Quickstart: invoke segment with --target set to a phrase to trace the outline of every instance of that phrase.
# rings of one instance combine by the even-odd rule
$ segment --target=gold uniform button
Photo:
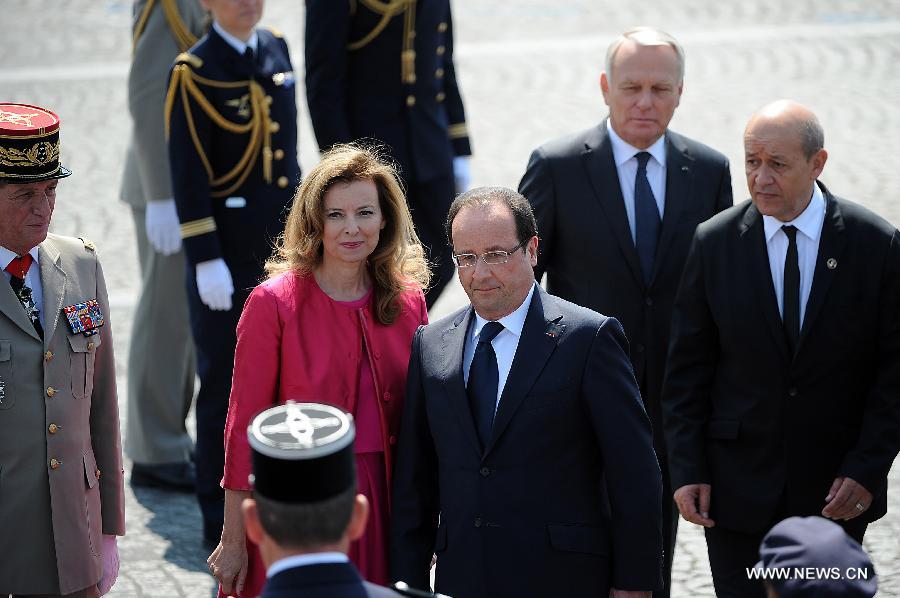
[[[280,160],[284,158],[284,151],[281,149],[276,149],[274,152],[273,156],[275,160]]]
[[[52,361],[53,355],[52,351],[48,351],[44,354],[44,358],[46,362]]]
[[[435,72],[435,77],[439,79],[443,78],[444,76],[444,69],[440,68],[438,68]]]
[[[270,131],[273,133],[277,133],[280,129],[280,124],[277,122],[273,121],[270,125]]]
[[[413,39],[416,37],[416,32],[411,30],[408,34],[408,38],[412,40]]]
[[[95,343],[92,341],[91,341],[87,343],[87,350],[89,351],[93,351],[95,347]]]
[[[282,176],[278,178],[277,183],[278,187],[283,189],[287,187],[289,183],[289,181],[287,177],[286,176]]]
[[[56,389],[51,386],[47,388],[46,393],[48,397],[52,397],[57,393]]]
[[[408,107],[412,107],[416,104],[416,100],[415,96],[411,95],[408,95],[406,99],[406,104]]]
[[[58,432],[59,428],[55,423],[51,423],[48,428],[48,430],[50,434],[54,434]]]
[[[444,92],[438,92],[440,93],[436,94],[436,98],[437,102],[443,102],[445,98],[446,97]]]
[[[59,468],[61,464],[61,462],[54,458],[50,460],[50,465],[51,469],[55,469],[54,470]]]
[[[441,45],[439,46],[438,46],[436,50],[436,54],[439,56],[443,56],[445,52],[446,51],[445,46]]]
[[[265,101],[267,105],[271,105],[273,103],[273,99],[272,96],[267,95],[265,98]]]
[[[437,28],[438,32],[442,33],[447,31],[448,27],[447,23],[445,22],[440,22]]]

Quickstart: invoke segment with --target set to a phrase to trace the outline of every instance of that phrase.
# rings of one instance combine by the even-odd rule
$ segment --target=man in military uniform
[[[462,99],[457,84],[452,54],[453,38],[449,0],[392,0],[385,2],[369,0],[307,0],[305,40],[306,88],[309,111],[319,148],[324,151],[336,143],[371,138],[386,145],[400,168],[417,232],[434,266],[433,287],[425,294],[429,308],[455,273],[442,229],[455,192],[465,191],[469,181],[468,157],[471,153]]]
[[[289,403],[268,409],[256,417],[248,430],[249,442],[252,449],[254,498],[245,499],[242,508],[248,537],[259,545],[260,553],[267,568],[267,580],[261,598],[287,598],[300,595],[311,598],[348,597],[390,598],[400,596],[395,592],[365,581],[347,557],[350,543],[362,536],[370,508],[366,496],[358,494],[353,445],[355,430],[352,417],[334,406],[314,403]]]
[[[33,106],[0,103],[0,268],[4,269],[0,284],[0,596],[36,595],[86,598],[102,595],[112,586],[118,571],[116,536],[124,534],[123,482],[114,361],[108,301],[103,274],[92,242],[47,233],[55,205],[58,180],[72,174],[59,163],[59,118],[51,111]]]
[[[128,80],[128,102],[133,121],[132,137],[127,151],[121,198],[131,206],[142,276],[142,288],[134,318],[138,325],[130,340],[128,364],[128,406],[126,450],[134,462],[131,477],[131,485],[194,491],[194,472],[190,457],[192,442],[185,429],[185,418],[193,398],[195,371],[194,351],[188,323],[187,300],[184,291],[185,264],[170,177],[164,131],[163,111],[168,73],[176,56],[194,44],[202,33],[206,16],[198,0],[136,0],[134,4],[134,34],[132,64]]]
[[[220,485],[224,464],[223,438],[236,340],[235,330],[245,298],[264,275],[263,264],[272,252],[274,239],[283,232],[284,218],[301,175],[297,159],[297,115],[293,71],[286,43],[278,32],[256,27],[262,12],[263,0],[248,0],[239,4],[226,0],[202,0],[214,19],[211,31],[188,52],[179,56],[173,66],[165,106],[172,185],[188,267],[186,277],[189,310],[201,387],[196,401],[197,435],[195,454],[198,497],[204,520],[204,538],[211,546],[219,541],[223,519],[224,495]]]

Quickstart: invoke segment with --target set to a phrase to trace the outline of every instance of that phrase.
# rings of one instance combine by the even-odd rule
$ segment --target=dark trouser
[[[204,536],[211,539],[220,535],[224,517],[224,492],[220,485],[224,468],[224,429],[231,386],[236,338],[236,327],[246,299],[264,275],[262,268],[255,263],[228,263],[235,291],[232,297],[232,309],[228,311],[213,311],[203,304],[197,290],[194,267],[187,268],[186,284],[192,332],[196,349],[198,375],[200,379],[200,387],[196,401],[196,431],[195,458],[198,502],[203,516]]]
[[[432,279],[430,288],[425,294],[427,306],[432,307],[446,285],[454,276],[454,267],[451,260],[452,251],[448,244],[445,232],[445,223],[448,211],[454,197],[455,187],[453,176],[449,176],[425,181],[407,181],[408,201],[416,231],[423,245],[426,249],[426,254],[432,267]]]
[[[779,508],[776,516],[766,530],[756,533],[744,533],[718,527],[705,528],[705,532],[716,595],[719,598],[765,598],[766,590],[762,581],[749,579],[746,569],[753,567],[759,560],[759,548],[763,538],[769,529],[781,520],[790,516],[784,508]],[[858,518],[845,522],[837,521],[850,536],[861,543],[868,524]],[[713,497],[716,490],[713,486]]]
[[[666,455],[658,451],[658,459],[661,467],[663,492],[662,497],[662,524],[664,556],[662,573],[664,585],[663,589],[653,592],[654,598],[669,598],[670,594],[672,568],[679,518],[679,512],[673,498],[673,493]]]

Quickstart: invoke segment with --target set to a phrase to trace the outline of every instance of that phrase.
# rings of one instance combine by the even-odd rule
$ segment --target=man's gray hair
[[[811,159],[817,152],[824,148],[824,130],[815,115],[811,115],[813,117],[805,119],[800,123],[801,143],[803,152],[807,160]]]
[[[607,78],[612,79],[613,75],[613,64],[615,56],[622,44],[629,40],[640,46],[670,46],[676,53],[679,71],[678,76],[678,83],[683,82],[685,66],[685,54],[682,46],[674,37],[666,32],[654,27],[641,26],[627,30],[610,44],[607,50],[605,62],[605,69]]]

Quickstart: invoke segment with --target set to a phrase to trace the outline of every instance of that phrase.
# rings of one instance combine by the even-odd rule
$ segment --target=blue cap
[[[872,561],[860,545],[837,524],[825,518],[815,516],[811,517],[791,517],[780,522],[767,533],[760,546],[760,560],[754,569],[767,570],[767,574],[760,575],[758,579],[765,579],[778,593],[780,598],[808,597],[812,598],[849,597],[860,597],[871,598],[877,592],[877,581]]]

